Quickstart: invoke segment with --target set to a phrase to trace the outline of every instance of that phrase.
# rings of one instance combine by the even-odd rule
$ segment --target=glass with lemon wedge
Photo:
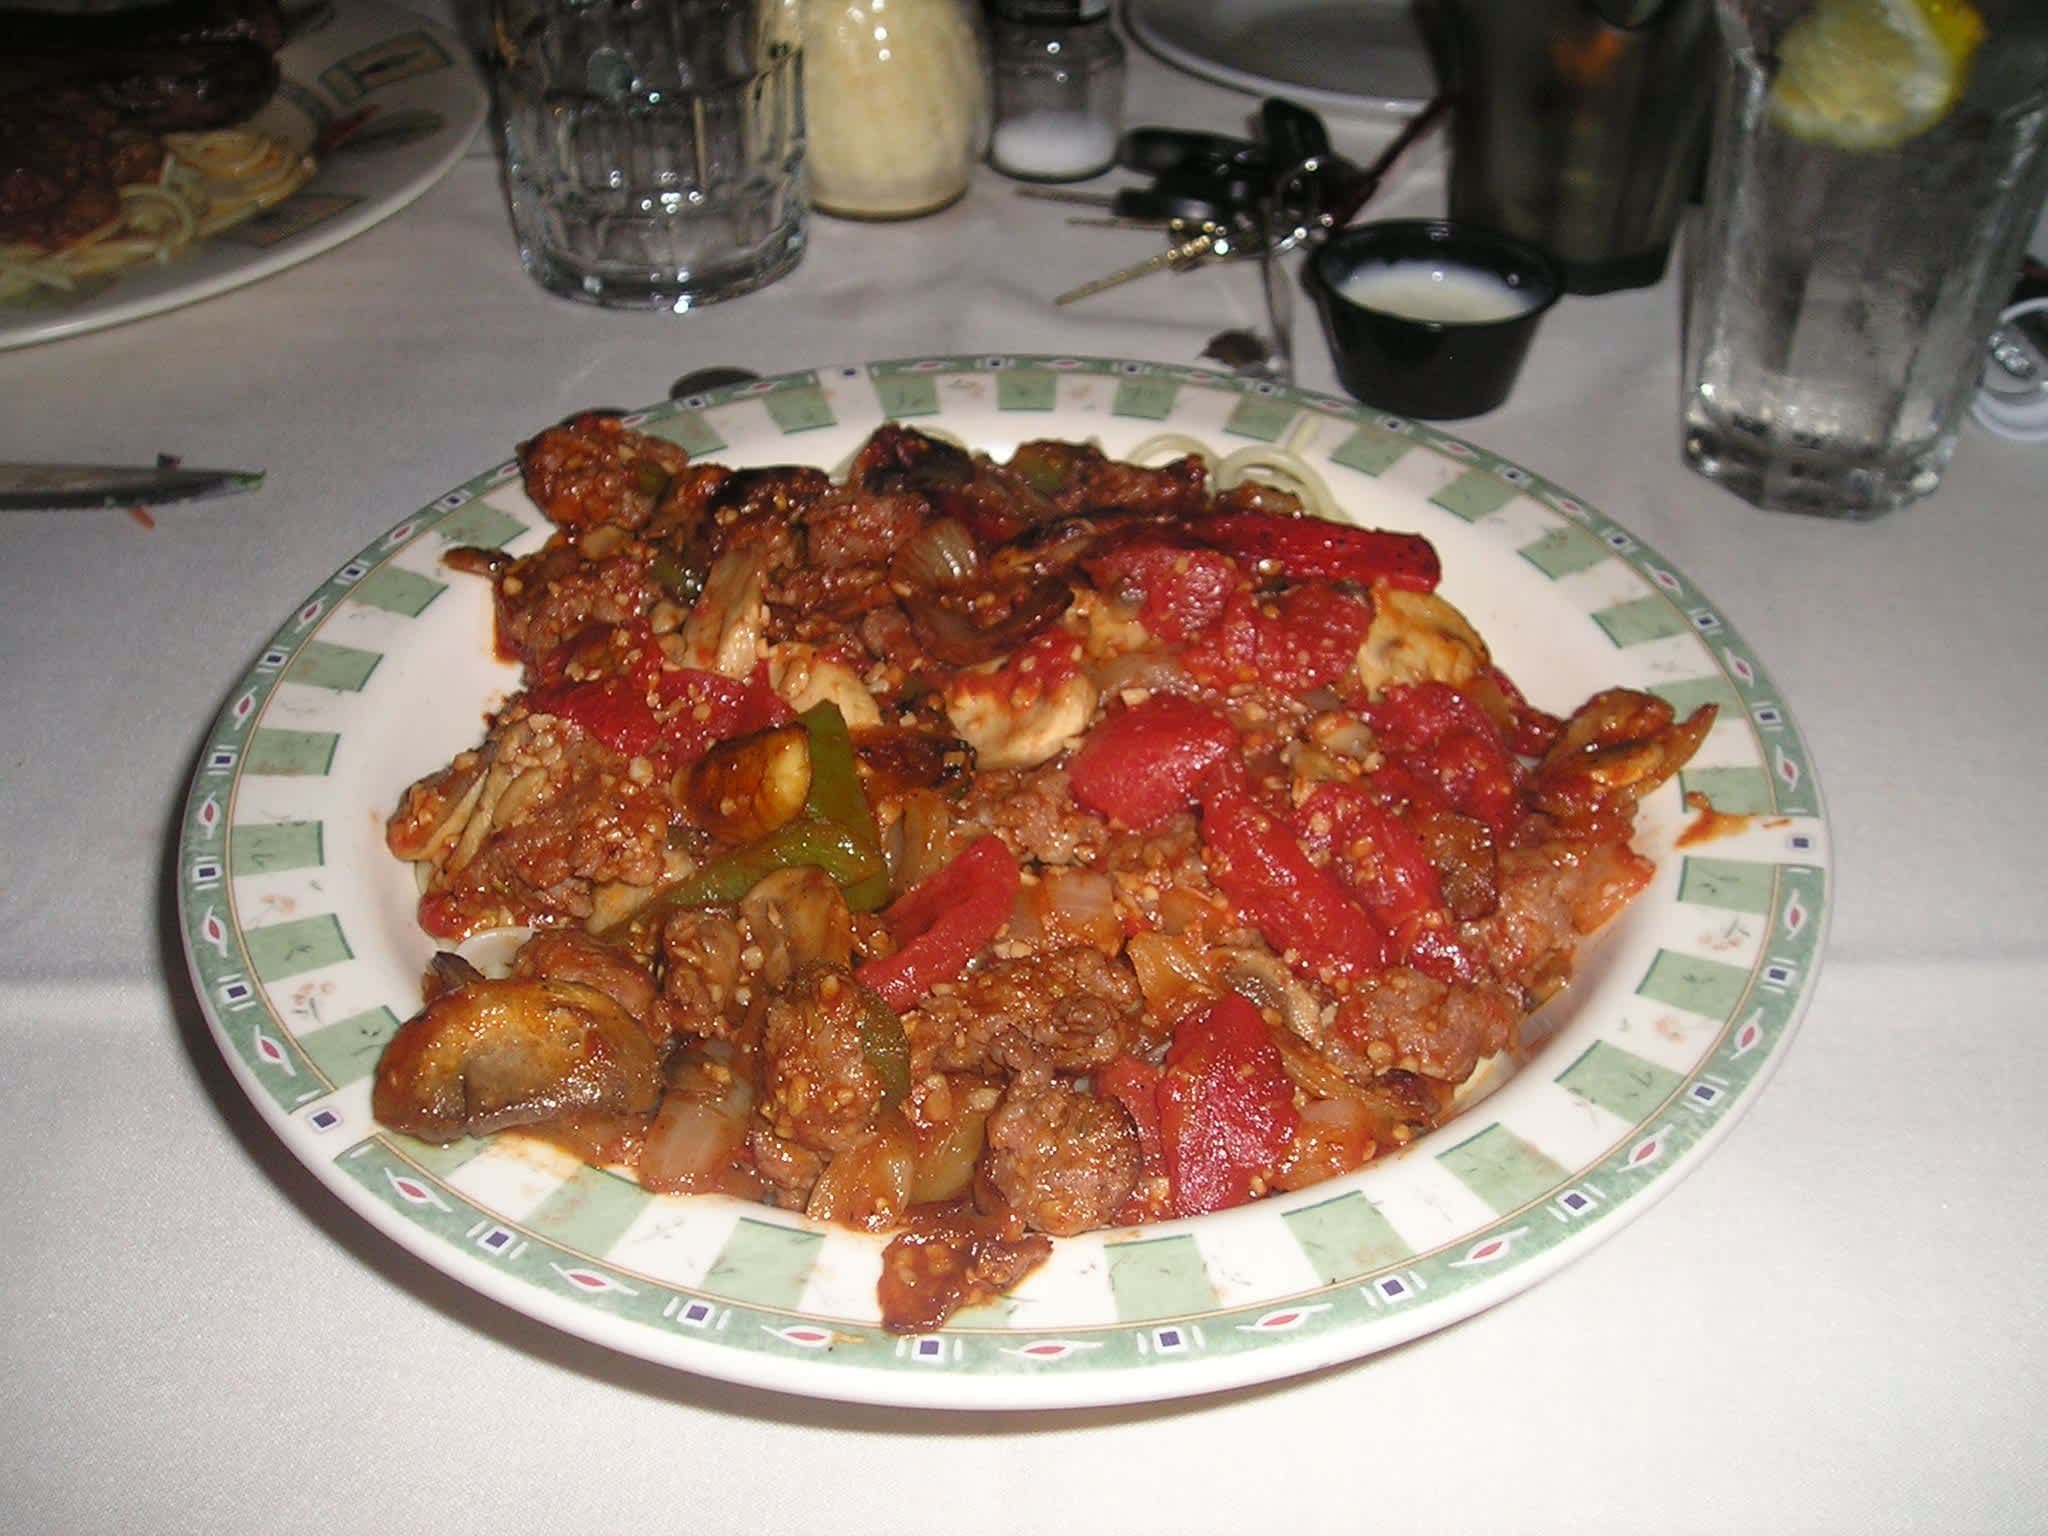
[[[1933,492],[1952,454],[1958,423],[1982,368],[1985,342],[2016,278],[2020,251],[2048,183],[2048,0],[1717,0],[1729,52],[1704,207],[1690,250],[1683,418],[1684,452],[1694,467],[1757,506],[1851,518],[1875,517]]]

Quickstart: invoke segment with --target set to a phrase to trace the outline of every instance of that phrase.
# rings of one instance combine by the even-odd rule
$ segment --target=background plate
[[[398,213],[440,179],[464,153],[482,119],[489,98],[465,48],[447,30],[413,12],[375,0],[338,0],[278,54],[283,80],[271,102],[251,120],[253,126],[302,146],[360,114],[363,121],[337,148],[323,155],[314,177],[278,207],[199,244],[168,263],[131,268],[84,295],[39,294],[0,304],[0,350],[92,332],[189,304],[243,286],[312,258]]]
[[[381,825],[405,786],[478,739],[483,712],[518,681],[491,653],[490,587],[439,565],[451,544],[533,548],[546,533],[508,461],[408,516],[305,600],[237,683],[211,731],[187,801],[179,854],[180,921],[198,993],[234,1074],[287,1145],[342,1199],[404,1247],[518,1311],[635,1355],[736,1381],[819,1397],[953,1408],[1082,1405],[1179,1397],[1274,1378],[1374,1352],[1470,1315],[1566,1264],[1664,1194],[1746,1108],[1783,1052],[1812,987],[1825,925],[1828,850],[1818,784],[1767,673],[1702,594],[1626,531],[1556,486],[1456,438],[1340,400],[1168,365],[1020,356],[905,360],[790,374],[664,405],[632,420],[696,453],[739,465],[802,462],[837,468],[885,417],[943,431],[1001,456],[1028,438],[1095,439],[1115,455],[1164,430],[1196,435],[1216,452],[1278,442],[1301,454],[1355,520],[1427,534],[1442,552],[1444,585],[1537,705],[1565,711],[1602,686],[1625,684],[1722,711],[1695,762],[1643,804],[1638,844],[1659,863],[1651,889],[1584,950],[1575,982],[1538,1016],[1537,1042],[1478,1104],[1400,1154],[1340,1180],[1215,1216],[1068,1239],[1022,1288],[927,1337],[895,1338],[876,1325],[879,1240],[723,1198],[666,1198],[514,1137],[435,1148],[381,1131],[369,1114],[370,1077],[385,1040],[415,1008],[430,943],[414,924],[413,875],[384,851]],[[1738,819],[1713,841],[1681,847],[1691,791]],[[508,443],[538,425],[507,422]]]
[[[1135,37],[1168,62],[1198,76],[1263,96],[1280,94],[1307,106],[1337,111],[1412,115],[1437,92],[1434,68],[1407,0],[1129,0],[1124,19]]]

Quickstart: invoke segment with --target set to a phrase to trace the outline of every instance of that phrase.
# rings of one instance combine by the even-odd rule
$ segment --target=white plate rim
[[[1137,41],[1170,65],[1218,84],[1263,96],[1281,95],[1302,105],[1337,113],[1404,119],[1414,115],[1427,104],[1427,98],[1340,91],[1247,68],[1226,57],[1220,41],[1190,30],[1176,13],[1190,10],[1186,0],[1126,0],[1123,16],[1126,27]],[[1271,0],[1261,0],[1255,4],[1230,6],[1233,19],[1247,20]],[[1365,8],[1406,9],[1395,0],[1365,0]]]
[[[926,1409],[1083,1407],[1187,1397],[1281,1378],[1370,1354],[1472,1316],[1580,1256],[1661,1197],[1722,1138],[1777,1066],[1810,997],[1826,928],[1830,876],[1825,815],[1809,757],[1768,673],[1702,593],[1633,535],[1561,488],[1464,440],[1339,399],[1162,363],[1021,355],[908,359],[802,371],[652,408],[634,421],[738,462],[834,462],[883,416],[1027,436],[1146,435],[1163,427],[1245,442],[1313,435],[1311,461],[1348,490],[1417,512],[1446,550],[1448,591],[1457,550],[1497,551],[1511,583],[1545,582],[1599,604],[1578,617],[1681,697],[1715,696],[1724,706],[1696,782],[1753,805],[1745,830],[1696,854],[1659,845],[1660,875],[1606,955],[1651,962],[1640,982],[1600,974],[1557,1036],[1583,1052],[1559,1071],[1553,1041],[1497,1094],[1401,1154],[1344,1179],[1225,1215],[1061,1243],[1047,1284],[934,1335],[896,1339],[872,1323],[873,1241],[728,1201],[679,1202],[597,1186],[598,1202],[638,1202],[608,1248],[575,1246],[590,1209],[542,1215],[595,1197],[561,1170],[489,1142],[451,1164],[370,1124],[362,1041],[346,1082],[322,1070],[340,1021],[307,1012],[308,991],[324,985],[348,1008],[350,977],[375,960],[397,975],[419,956],[378,955],[374,922],[363,954],[318,951],[343,866],[275,851],[305,826],[292,815],[306,793],[336,841],[389,805],[324,803],[322,774],[292,759],[322,721],[405,697],[406,625],[436,611],[483,647],[489,597],[455,582],[406,615],[444,542],[535,523],[509,462],[483,472],[404,519],[304,601],[240,678],[209,732],[183,813],[177,865],[181,933],[199,999],[231,1070],[267,1122],[328,1188],[406,1250],[525,1315],[629,1354],[731,1381],[807,1396]],[[1671,784],[1644,808],[1668,843],[1686,816]],[[1332,1240],[1361,1244],[1357,1263],[1300,1283]],[[376,657],[346,641],[397,632],[382,684]],[[1208,1285],[1207,1301],[1176,1312],[1142,1296],[1178,1298]],[[1133,1307],[1115,1289],[1119,1268],[1136,1275]],[[385,1001],[386,1033],[412,1001]],[[1544,1151],[1550,1136],[1598,1155]],[[662,1265],[703,1263],[693,1280]]]
[[[278,53],[284,85],[258,118],[289,139],[304,139],[304,127],[366,106],[433,111],[441,118],[437,128],[417,143],[402,147],[389,163],[352,154],[353,163],[323,165],[293,199],[347,197],[354,204],[265,247],[245,246],[220,236],[159,269],[133,268],[87,299],[66,306],[0,305],[0,352],[75,337],[134,322],[239,289],[319,256],[402,211],[439,181],[465,153],[488,107],[488,94],[468,49],[440,23],[383,0],[336,0],[334,11]],[[336,66],[393,40],[417,40],[419,71],[362,89],[352,82],[338,87],[322,81]],[[293,198],[276,212],[289,213]]]

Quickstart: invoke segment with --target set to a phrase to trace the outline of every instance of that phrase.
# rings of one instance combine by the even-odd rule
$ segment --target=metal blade
[[[264,472],[233,469],[185,468],[174,459],[163,459],[153,466],[111,466],[15,462],[0,462],[0,510],[65,509],[128,505],[154,505],[253,490],[263,484]]]

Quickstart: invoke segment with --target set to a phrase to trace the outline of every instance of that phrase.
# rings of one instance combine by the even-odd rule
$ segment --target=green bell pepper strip
[[[701,592],[706,574],[700,569],[692,569],[674,556],[665,553],[656,555],[649,563],[647,570],[648,577],[664,590],[673,599],[680,602],[693,601]]]
[[[798,717],[807,731],[812,777],[803,808],[793,820],[704,865],[692,874],[659,890],[636,917],[687,907],[737,903],[764,877],[786,868],[812,865],[825,871],[842,889],[851,909],[870,912],[885,904],[889,893],[889,875],[872,812],[860,787],[848,728],[837,706],[825,701]]]
[[[889,873],[880,851],[880,839],[875,817],[861,788],[849,728],[838,706],[827,700],[803,712],[798,719],[808,732],[812,775],[803,813],[843,830],[856,846],[872,856],[873,873],[854,880],[841,879],[848,905],[855,911],[875,911],[887,902],[890,889]]]
[[[845,889],[869,880],[879,866],[887,877],[876,849],[861,846],[846,829],[804,813],[790,822],[701,867],[697,871],[657,893],[650,905],[650,910],[737,903],[761,880],[782,869],[807,865],[821,868]]]
[[[879,995],[864,986],[855,985],[859,1012],[857,1030],[865,1063],[877,1074],[883,1086],[883,1103],[888,1106],[899,1105],[909,1093],[911,1082],[909,1044],[900,1017]]]

